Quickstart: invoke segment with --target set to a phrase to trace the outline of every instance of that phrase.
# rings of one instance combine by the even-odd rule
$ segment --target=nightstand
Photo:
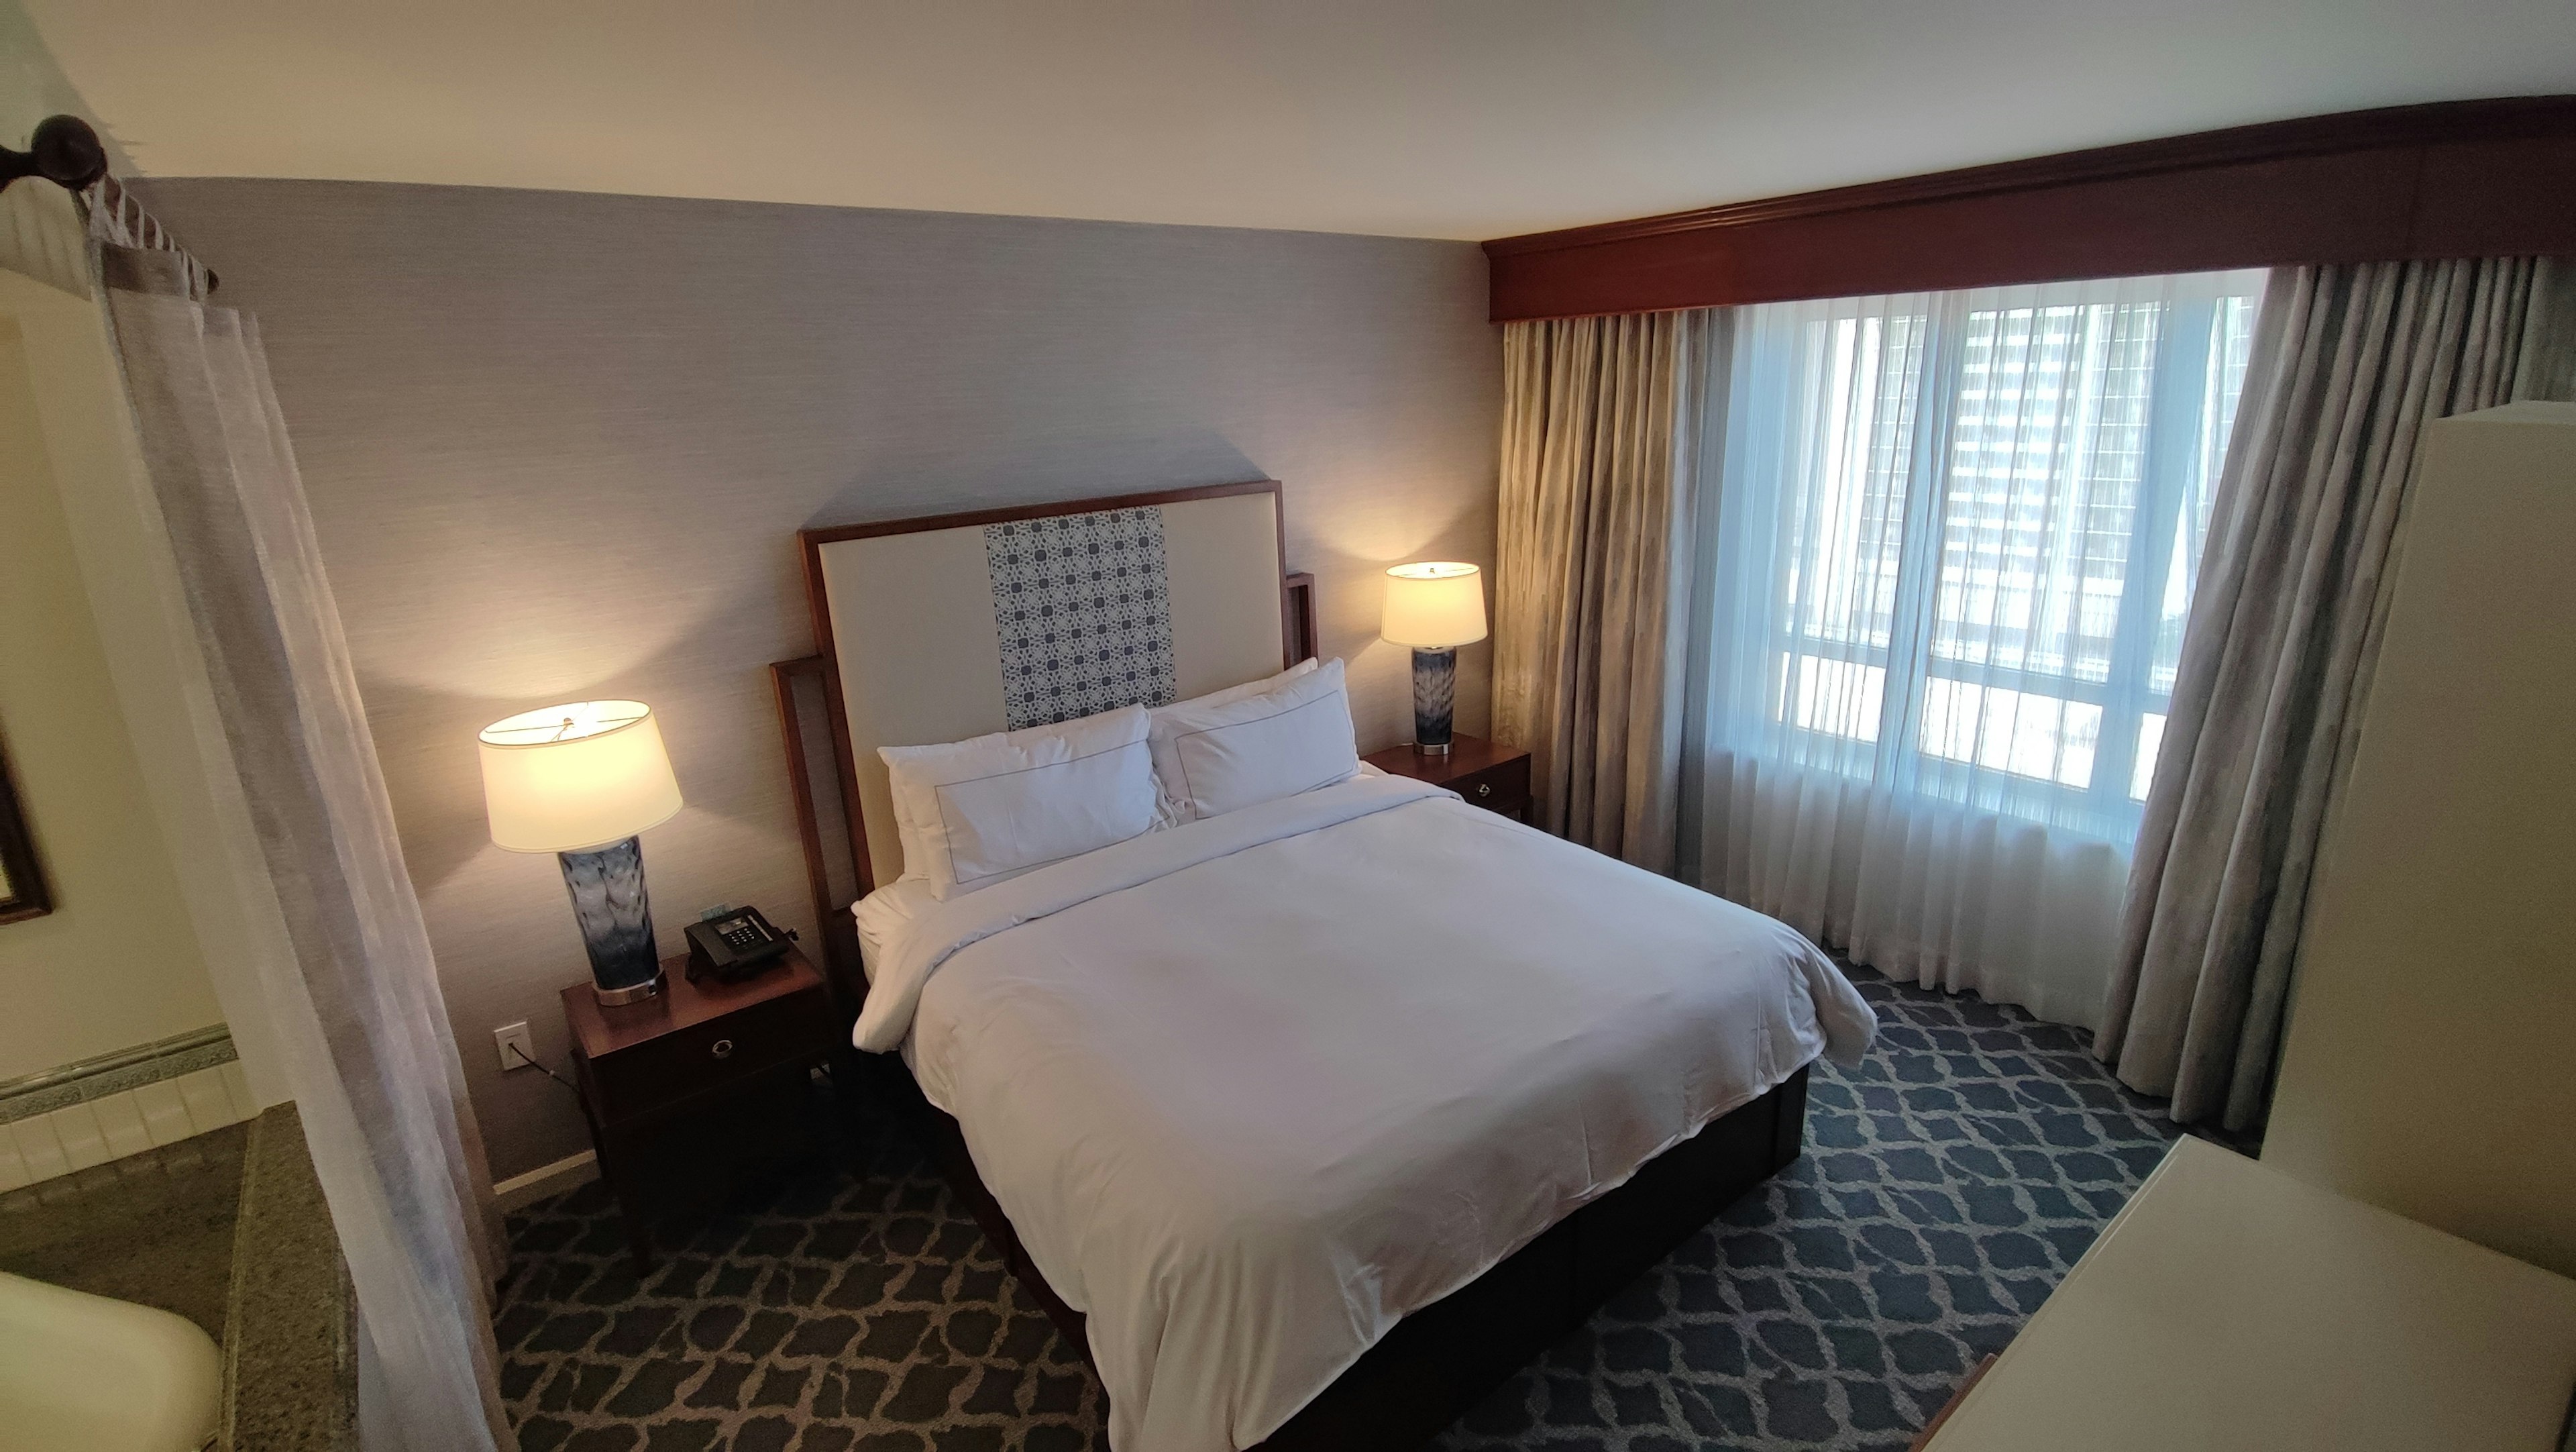
[[[1368,755],[1365,761],[1392,775],[1408,777],[1456,791],[1470,803],[1526,822],[1531,793],[1531,763],[1528,751],[1461,734],[1453,737],[1452,749],[1446,754],[1425,754],[1406,744]]]
[[[688,980],[686,954],[663,960],[667,988],[652,998],[624,1005],[601,1006],[587,981],[562,990],[576,1080],[604,1180],[616,1195],[639,1271],[649,1265],[652,1222],[660,1212],[700,1208],[755,1158],[769,1158],[794,1147],[800,1133],[810,1068],[833,1051],[840,1036],[825,980],[793,946],[781,962],[739,983]]]

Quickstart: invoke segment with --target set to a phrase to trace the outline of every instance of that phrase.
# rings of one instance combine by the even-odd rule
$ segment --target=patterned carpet
[[[1454,1452],[1687,1452],[1691,1449],[1901,1449],[1977,1358],[2004,1345],[2160,1158],[2174,1130],[2151,1101],[2120,1090],[2072,1032],[1976,1001],[1892,984],[1865,972],[1854,975],[1886,1025],[1869,1059],[1855,1072],[1820,1064],[1812,1081],[1807,1156],[1684,1246],[1448,1431],[1437,1445]],[[817,1161],[702,1228],[639,1283],[629,1270],[615,1213],[595,1184],[511,1219],[515,1277],[498,1315],[505,1394],[526,1452],[785,1452],[1063,1452],[1104,1446],[1098,1387],[898,1129],[866,1117],[832,1129]]]

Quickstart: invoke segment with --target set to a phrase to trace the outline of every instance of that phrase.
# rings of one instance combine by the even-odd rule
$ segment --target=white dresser
[[[2297,965],[2278,1085],[2262,1154],[2266,1164],[2568,1275],[2576,1275],[2576,831],[2576,404],[2521,403],[2430,424],[2402,524],[2382,645],[2346,779],[2328,816]]]
[[[2200,1140],[2184,1139],[1929,1440],[1929,1452],[2216,1452],[2554,1452],[2576,1380],[2576,1282],[2332,1192]]]

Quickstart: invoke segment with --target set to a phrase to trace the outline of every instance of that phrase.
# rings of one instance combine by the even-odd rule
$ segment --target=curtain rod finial
[[[18,152],[0,146],[0,190],[21,177],[41,176],[76,192],[86,189],[105,175],[108,168],[105,151],[91,125],[72,115],[56,115],[39,122],[33,131],[28,151]]]

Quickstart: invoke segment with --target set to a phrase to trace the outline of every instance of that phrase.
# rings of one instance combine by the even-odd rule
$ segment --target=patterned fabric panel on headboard
[[[1162,705],[1177,699],[1169,582],[1160,505],[986,525],[983,529],[999,642],[1007,727],[1014,729],[1068,720],[1133,704]]]
[[[1143,496],[1133,504],[1003,521],[871,526],[809,533],[849,734],[851,772],[873,883],[891,882],[902,860],[877,747],[938,742],[1059,721],[1133,704],[1163,704],[1257,678],[1281,669],[1284,643],[1276,486],[1264,484],[1197,497]]]

